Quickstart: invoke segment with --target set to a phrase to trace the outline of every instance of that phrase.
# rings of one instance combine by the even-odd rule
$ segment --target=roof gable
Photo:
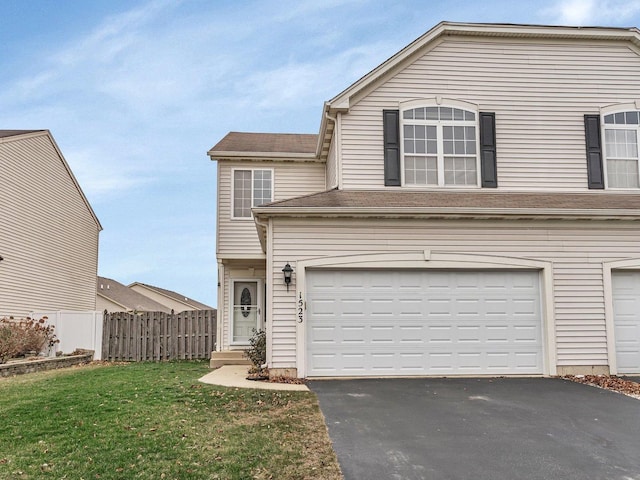
[[[88,200],[61,151],[49,130],[0,130],[0,143],[8,142],[21,141],[30,138],[40,136],[46,136],[50,142],[58,157],[78,192],[81,198],[94,221],[99,231],[103,230],[102,226]]]
[[[446,21],[440,23],[355,82],[330,100],[325,103],[325,112],[348,110],[361,92],[375,86],[386,77],[395,73],[413,59],[423,54],[441,38],[448,36],[477,36],[511,38],[568,39],[581,40],[626,41],[640,48],[640,31],[636,28],[596,27],[578,27],[508,24],[455,23]]]

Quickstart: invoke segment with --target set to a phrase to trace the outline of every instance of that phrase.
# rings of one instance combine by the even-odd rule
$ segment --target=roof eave
[[[231,151],[215,151],[211,150],[207,153],[212,161],[225,160],[237,160],[241,159],[260,160],[268,160],[275,161],[284,159],[294,161],[303,161],[307,162],[312,161],[320,161],[316,154],[317,153],[303,153],[281,152],[253,152]]]

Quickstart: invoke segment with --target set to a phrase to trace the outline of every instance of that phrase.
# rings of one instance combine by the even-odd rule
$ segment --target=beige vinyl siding
[[[335,141],[335,137],[333,137],[330,147],[326,164],[326,189],[332,189],[338,186],[338,173],[337,169],[338,167],[337,163],[338,161],[337,154],[337,142]]]
[[[96,306],[95,308],[97,311],[104,312],[105,309],[109,312],[124,312],[128,311],[128,309],[106,298],[96,294]]]
[[[217,259],[232,258],[264,258],[264,254],[261,248],[253,218],[247,219],[231,219],[232,197],[232,169],[272,169],[274,173],[274,201],[323,191],[325,187],[325,164],[312,162],[258,162],[254,161],[236,162],[218,161],[219,188],[218,197]]]
[[[383,171],[383,151],[382,110],[398,108],[399,102],[440,97],[478,104],[481,111],[496,112],[498,182],[500,190],[529,190],[574,191],[587,190],[587,182],[583,114],[597,114],[600,107],[640,99],[640,58],[627,44],[610,42],[566,41],[471,38],[450,38],[442,41],[408,66],[357,101],[342,118],[342,168],[344,188],[380,188],[384,186]]]
[[[283,265],[288,261],[322,257],[376,253],[431,250],[440,252],[491,255],[553,262],[553,291],[557,348],[557,365],[607,365],[606,339],[604,309],[603,261],[640,257],[640,235],[634,223],[523,221],[464,221],[355,219],[275,219],[274,224],[273,269],[271,273],[274,289],[272,330],[273,328],[273,368],[295,367],[295,334],[296,330],[295,289],[286,290],[281,278]]]
[[[44,133],[38,135],[0,142],[0,254],[5,258],[0,263],[0,314],[24,315],[33,310],[94,310],[96,303],[96,284],[99,228],[48,135]]]

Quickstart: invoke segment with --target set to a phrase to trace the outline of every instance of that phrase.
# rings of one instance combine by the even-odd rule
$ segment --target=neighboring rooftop
[[[120,305],[128,310],[137,311],[160,311],[169,313],[170,309],[163,305],[143,295],[112,279],[97,276],[97,294],[111,301]]]
[[[213,309],[213,307],[207,305],[192,299],[186,296],[176,292],[140,282],[134,282],[127,287],[131,288],[137,285],[147,288],[154,291],[159,294],[170,298],[178,302],[183,303],[191,307],[195,310],[206,310]]]
[[[311,155],[315,155],[318,139],[318,135],[314,134],[289,134],[230,132],[208,152],[211,157],[215,158],[227,156],[236,156],[241,153],[256,154],[298,154],[306,156]]]
[[[0,138],[2,138],[14,136],[31,133],[43,131],[44,130],[0,130]]]

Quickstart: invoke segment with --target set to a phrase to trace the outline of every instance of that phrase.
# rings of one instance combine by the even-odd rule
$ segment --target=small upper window
[[[604,149],[605,165],[607,188],[640,188],[638,143],[640,124],[638,111],[630,111],[610,114],[604,116]]]
[[[458,108],[439,106],[429,106],[403,110],[402,115],[402,136],[404,185],[478,186],[477,113]]]
[[[233,170],[233,218],[251,218],[251,208],[257,206],[273,201],[273,174],[272,170]]]

